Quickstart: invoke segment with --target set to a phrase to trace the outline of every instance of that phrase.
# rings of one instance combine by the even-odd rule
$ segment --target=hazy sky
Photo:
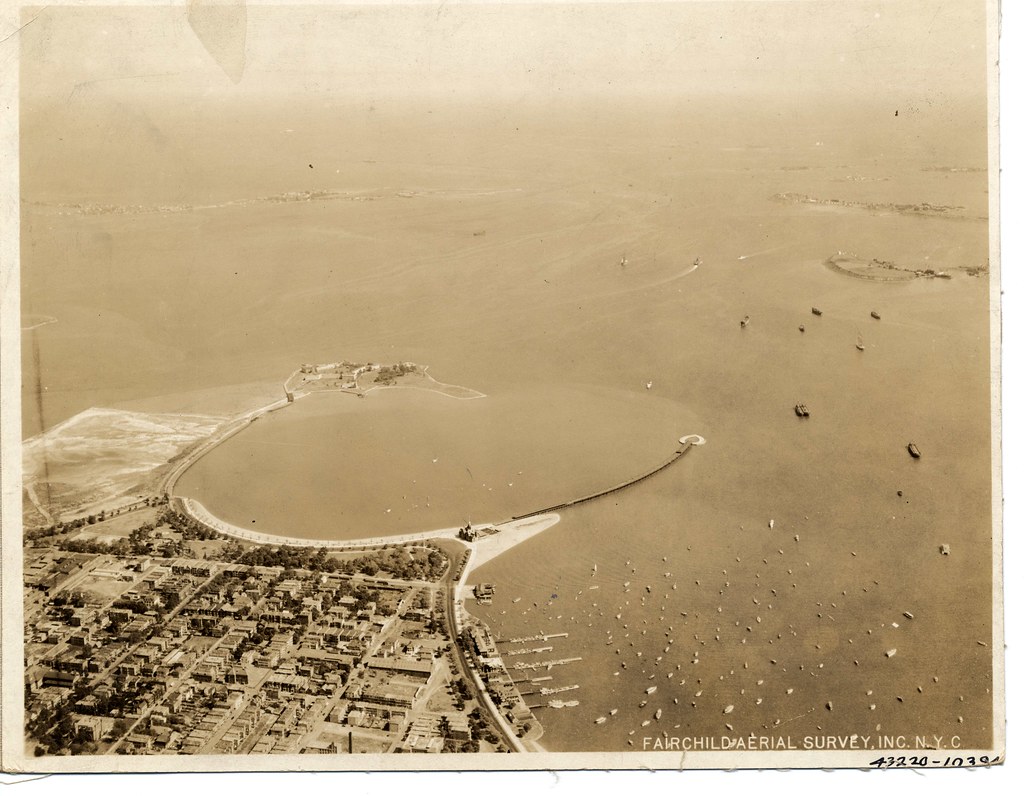
[[[409,95],[438,99],[548,100],[553,97],[728,94],[815,95],[889,95],[899,102],[933,103],[984,92],[985,4],[982,0],[765,0],[665,3],[511,4],[344,5],[335,3],[316,6],[250,4],[189,22],[185,7],[47,7],[21,32],[23,96],[64,102],[143,93],[260,100],[276,95],[299,97],[327,95],[371,101]]]

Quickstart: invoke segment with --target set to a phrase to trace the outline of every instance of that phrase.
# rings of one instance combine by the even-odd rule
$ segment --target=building
[[[374,656],[367,661],[367,668],[372,671],[374,670],[403,675],[415,680],[426,682],[430,677],[434,668],[434,659],[420,660],[401,657],[386,657]]]

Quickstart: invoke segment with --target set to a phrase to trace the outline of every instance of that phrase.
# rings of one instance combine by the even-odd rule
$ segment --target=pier
[[[691,436],[680,438],[680,448],[673,453],[670,457],[652,469],[638,476],[605,489],[565,502],[512,517],[511,522],[542,514],[555,512],[605,496],[638,484],[650,478],[665,469],[687,453],[694,443]]]
[[[546,647],[529,648],[525,648],[513,650],[509,650],[502,654],[506,656],[514,656],[534,654],[553,651],[553,646],[544,646]]]
[[[540,688],[539,690],[519,691],[522,697],[537,695],[550,696],[555,694],[578,689],[581,687],[577,684],[567,686],[546,688]]]
[[[583,657],[572,657],[570,658],[556,659],[547,661],[532,663],[517,662],[512,666],[518,670],[530,670],[545,669],[550,670],[553,666],[562,665],[583,660]]]
[[[526,643],[537,641],[546,641],[557,638],[566,638],[569,636],[568,632],[561,632],[552,634],[539,634],[532,636],[507,639],[498,639],[496,643],[507,643],[511,644]]]

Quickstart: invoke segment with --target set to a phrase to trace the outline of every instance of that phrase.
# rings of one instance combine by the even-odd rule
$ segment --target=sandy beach
[[[559,521],[560,517],[557,513],[549,513],[522,519],[498,526],[500,532],[477,541],[473,544],[470,558],[464,570],[463,579],[472,571],[554,525]]]
[[[181,503],[187,513],[194,519],[224,535],[259,544],[288,545],[334,549],[345,549],[351,547],[364,547],[424,541],[435,538],[455,538],[459,530],[457,527],[410,534],[364,538],[355,540],[304,539],[280,536],[248,530],[223,521],[214,516],[197,500],[190,498],[181,498]]]
[[[351,540],[300,539],[253,531],[225,522],[214,516],[197,500],[190,498],[180,498],[182,507],[194,519],[227,536],[260,544],[287,545],[333,549],[345,549],[351,547],[365,547],[416,542],[439,538],[456,538],[460,528],[447,528],[408,534],[373,537]],[[556,524],[560,518],[558,514],[545,514],[499,525],[499,532],[474,543],[471,557],[464,570],[463,579],[473,570]]]

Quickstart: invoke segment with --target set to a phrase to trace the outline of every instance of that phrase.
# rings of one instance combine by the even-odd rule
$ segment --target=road
[[[471,694],[490,717],[502,740],[508,748],[518,752],[526,752],[525,747],[508,725],[482,687],[482,682],[475,676],[475,672],[470,668],[465,652],[460,644],[456,616],[455,597],[459,583],[453,579],[454,568],[447,573],[443,587],[445,592],[445,624],[453,645],[453,656],[460,674],[468,685]]]

